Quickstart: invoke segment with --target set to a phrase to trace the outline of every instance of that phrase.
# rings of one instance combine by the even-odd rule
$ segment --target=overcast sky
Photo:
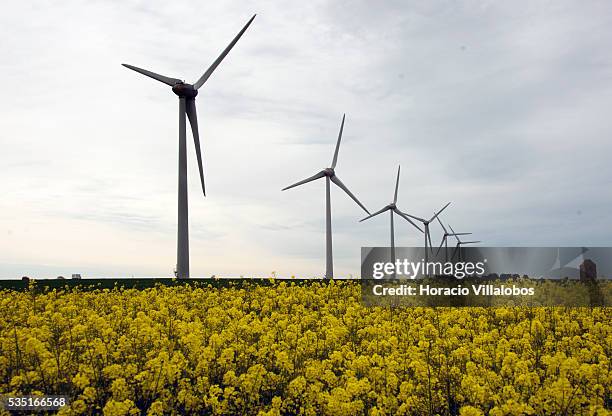
[[[336,173],[372,212],[391,201],[397,164],[403,166],[398,205],[403,211],[424,217],[452,200],[442,218],[458,231],[471,232],[486,245],[611,246],[612,128],[612,6],[609,1],[441,2],[369,1],[247,2],[106,1],[13,1],[3,6],[0,25],[0,277],[48,277],[79,272],[86,276],[168,276],[176,263],[176,233],[178,100],[168,87],[120,66],[128,63],[194,83],[254,12],[258,17],[199,93],[197,100],[208,197],[201,194],[191,135],[188,139],[191,275],[321,275],[324,271],[324,180],[283,192],[279,190],[330,165],[342,114],[348,114]],[[389,215],[358,223],[365,213],[336,187],[332,194],[335,275],[359,274],[361,246],[389,245]],[[396,220],[396,245],[421,244],[421,238],[407,222]],[[432,228],[434,243],[440,239],[440,227]]]

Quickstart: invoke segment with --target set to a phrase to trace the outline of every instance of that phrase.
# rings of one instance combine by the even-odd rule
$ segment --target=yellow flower
[[[72,380],[73,384],[80,389],[82,389],[89,385],[90,382],[87,376],[83,375],[82,373],[78,373]]]

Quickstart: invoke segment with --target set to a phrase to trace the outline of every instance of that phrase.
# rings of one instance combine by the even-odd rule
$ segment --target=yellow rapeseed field
[[[0,292],[0,393],[5,394],[64,394],[72,401],[59,414],[152,415],[179,414],[250,415],[447,415],[610,415],[612,376],[611,357],[612,341],[610,308],[370,308],[360,305],[360,285],[353,282],[314,283],[302,286],[288,282],[262,286],[254,284],[222,288],[207,286],[162,286],[140,290],[133,289]]]

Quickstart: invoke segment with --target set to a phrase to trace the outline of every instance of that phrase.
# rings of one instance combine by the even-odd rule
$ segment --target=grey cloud
[[[612,12],[610,2],[494,3],[481,1],[441,2],[409,2],[325,1],[280,4],[265,1],[252,4],[257,20],[198,96],[205,171],[211,194],[205,199],[195,191],[190,194],[190,222],[194,244],[201,244],[205,262],[209,242],[233,260],[234,240],[257,251],[261,269],[286,269],[287,274],[321,273],[324,251],[324,185],[314,184],[298,191],[280,192],[282,187],[329,164],[342,112],[348,115],[338,168],[339,176],[371,210],[381,207],[391,199],[395,166],[403,164],[399,206],[416,215],[424,215],[451,199],[453,203],[444,219],[489,244],[610,245],[607,191],[612,180],[607,156],[612,150],[609,110],[612,94]],[[176,166],[176,99],[167,88],[123,70],[118,64],[125,62],[189,80],[198,78],[252,11],[239,2],[89,2],[77,0],[49,5],[39,2],[10,4],[0,18],[3,79],[0,126],[1,209],[15,217],[11,228],[25,227],[30,220],[14,215],[29,210],[49,218],[82,220],[119,229],[154,233],[172,248],[175,236]],[[388,216],[359,223],[361,211],[335,190],[332,196],[335,255],[339,272],[358,274],[360,246],[388,243]],[[398,241],[407,245],[421,241],[407,223],[398,227]],[[0,250],[30,254],[31,247],[15,247],[8,238]],[[189,186],[198,185],[190,143]],[[106,262],[103,256],[80,252],[101,270]],[[133,264],[135,273],[152,273],[147,265]]]

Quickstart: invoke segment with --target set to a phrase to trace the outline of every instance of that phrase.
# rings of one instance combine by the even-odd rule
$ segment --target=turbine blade
[[[350,191],[342,182],[336,175],[330,177],[330,180],[339,187],[361,207],[366,213],[370,214],[370,213],[367,209]]]
[[[429,242],[429,250],[433,252],[431,236],[431,234],[428,228],[427,231],[427,238]]]
[[[482,241],[462,241],[461,244],[474,244],[479,243]]]
[[[199,89],[207,80],[211,76],[214,71],[234,46],[247,29],[257,15],[253,15],[252,17],[230,43],[223,51],[220,55],[205,72],[193,85],[195,89]]]
[[[398,167],[396,183],[394,197],[394,201],[392,202],[396,203],[397,201],[398,194],[398,190],[400,175],[400,170],[401,166],[398,165]]]
[[[452,234],[455,238],[456,239],[458,244],[462,243],[461,242],[461,241],[458,236],[458,233],[456,233],[450,224],[448,225],[452,232]]]
[[[433,217],[431,217],[430,222],[437,218],[439,214],[443,211],[449,206],[451,202],[449,202],[441,209],[436,213],[435,212]]]
[[[445,234],[442,239],[441,242],[440,246],[439,246],[437,251],[436,252],[436,257],[439,253],[439,252],[441,249],[444,243],[447,238],[447,234]]]
[[[343,116],[339,133],[333,159],[332,163],[331,168],[334,169],[337,163],[337,161],[339,150],[345,120],[345,114],[343,114]]]
[[[404,213],[403,213],[404,215],[414,219],[420,222],[424,223],[427,221],[424,219],[410,214]]]
[[[140,68],[127,64],[120,64],[127,68],[137,72],[166,84],[170,86],[174,86],[176,84],[182,82],[181,80],[164,76],[144,69]]]
[[[325,176],[325,173],[322,171],[310,177],[291,185],[286,187],[282,189],[282,191],[287,190],[294,187],[310,182],[323,177]]]
[[[436,217],[437,220],[441,226],[444,231],[444,233],[448,235],[449,234],[447,230],[444,226],[439,217]]]
[[[423,233],[423,230],[417,225],[405,214],[398,209],[396,208],[395,207],[394,212],[399,215],[406,220],[421,232]]]
[[[186,99],[186,112],[191,125],[194,142],[198,164],[201,183],[204,196],[206,195],[205,190],[204,175],[202,161],[201,148],[200,144],[198,128],[197,115],[195,103],[195,99]]]
[[[454,259],[455,256],[460,247],[460,243],[458,242],[451,256],[451,260]]]
[[[363,222],[364,221],[380,214],[388,210],[390,208],[388,207],[384,207],[384,208],[364,218],[360,220],[359,221],[359,222]]]
[[[473,233],[450,233],[447,235],[452,236],[468,235],[470,235]]]

